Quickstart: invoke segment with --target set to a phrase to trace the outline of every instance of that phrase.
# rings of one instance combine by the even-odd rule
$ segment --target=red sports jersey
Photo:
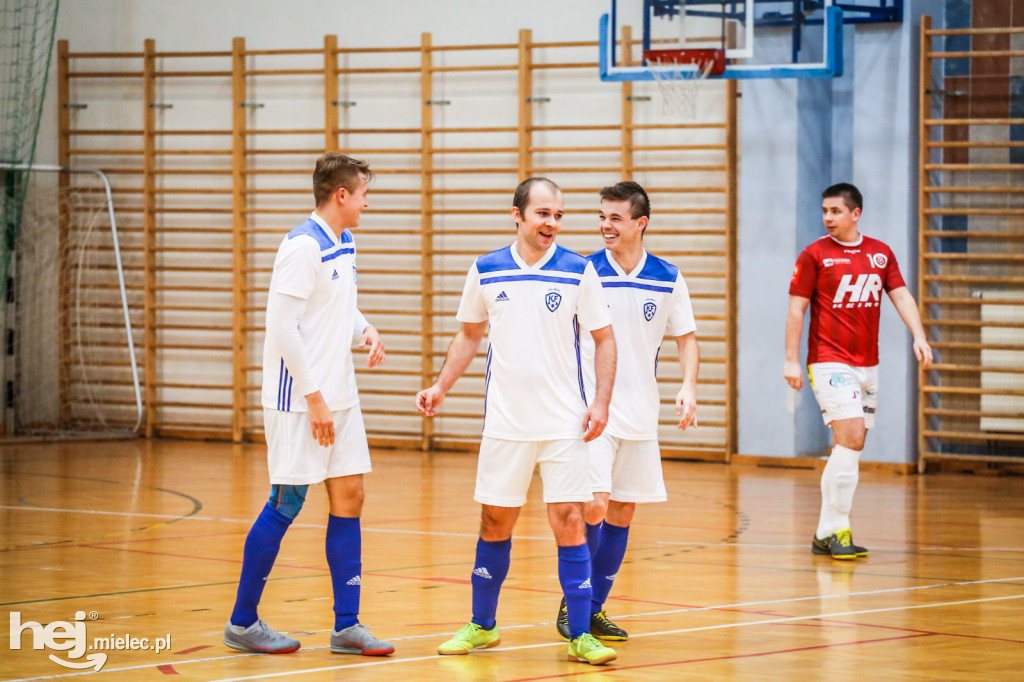
[[[825,235],[810,245],[799,256],[793,272],[789,294],[811,299],[811,316],[808,345],[808,364],[819,362],[839,362],[858,367],[870,367],[878,364],[878,345],[881,293],[905,286],[895,257],[889,247],[881,241],[864,236],[857,246],[846,246]]]

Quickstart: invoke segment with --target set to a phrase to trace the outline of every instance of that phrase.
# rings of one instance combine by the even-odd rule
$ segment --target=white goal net
[[[5,393],[4,430],[7,435],[70,437],[82,435],[125,435],[137,432],[143,415],[138,371],[134,358],[136,342],[130,324],[132,306],[141,314],[141,291],[126,282],[106,180],[102,174],[87,171],[61,172],[49,167],[34,167],[21,221],[16,234],[13,259],[9,268],[4,312],[7,334],[4,373]]]

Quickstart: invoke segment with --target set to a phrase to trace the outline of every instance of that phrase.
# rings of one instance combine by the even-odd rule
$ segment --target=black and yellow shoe
[[[831,536],[822,540],[815,535],[812,539],[811,548],[813,554],[820,555],[830,555],[831,551],[830,546]],[[851,543],[857,558],[865,558],[870,554],[867,548],[853,544],[851,534]]]
[[[600,640],[613,641],[624,641],[628,639],[628,633],[623,629],[614,623],[607,617],[606,612],[603,610],[599,612],[591,615],[590,626],[590,633],[596,638]]]
[[[851,532],[849,528],[843,528],[831,534],[829,541],[830,547],[830,554],[833,559],[840,560],[855,560],[857,556],[856,550],[853,545]]]
[[[563,597],[560,604],[558,614],[556,620],[556,628],[559,635],[565,641],[570,641],[570,630],[568,620],[567,606],[564,597]]]

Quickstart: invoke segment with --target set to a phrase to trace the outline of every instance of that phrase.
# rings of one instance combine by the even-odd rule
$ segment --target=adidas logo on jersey
[[[880,295],[883,285],[880,275],[873,274],[860,274],[855,281],[851,274],[844,274],[837,286],[833,301],[833,308],[875,307],[880,306]],[[848,303],[846,299],[849,295]]]
[[[333,272],[331,279],[334,280],[335,280],[339,279],[339,275],[336,269]]]
[[[591,589],[592,587],[590,578],[588,577],[583,583],[579,585],[578,589]]]
[[[346,585],[351,586],[361,586],[361,575],[357,575],[352,578],[346,582]]]
[[[491,575],[486,567],[478,567],[473,570],[473,574],[482,578],[487,579],[492,579],[492,575]]]
[[[506,302],[510,301],[510,299],[504,291],[503,291],[496,297],[495,302]]]

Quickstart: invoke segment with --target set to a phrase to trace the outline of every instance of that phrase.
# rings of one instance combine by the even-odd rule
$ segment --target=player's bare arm
[[[461,329],[455,336],[449,346],[444,363],[435,383],[416,394],[416,408],[426,416],[435,416],[438,408],[448,391],[465,371],[475,356],[486,330],[488,321],[476,323],[462,323]]]
[[[682,385],[676,396],[676,413],[680,418],[678,428],[685,431],[690,426],[697,427],[697,411],[696,388],[699,363],[699,349],[695,332],[676,337],[679,358],[683,380]]]
[[[799,348],[805,314],[810,302],[810,299],[790,294],[786,325],[785,348],[786,357],[783,370],[784,378],[793,389],[800,390],[803,384],[802,371],[799,360]]]
[[[605,327],[591,331],[595,344],[595,354],[594,359],[596,383],[595,396],[589,406],[583,421],[584,441],[589,442],[600,436],[608,422],[608,409],[612,391],[616,368],[616,346],[611,324]]]
[[[921,321],[919,310],[913,296],[907,287],[900,287],[892,290],[888,294],[901,318],[913,337],[913,348],[916,358],[921,364],[922,369],[928,369],[933,359],[932,350],[927,340],[927,336]]]
[[[385,351],[383,342],[377,329],[370,324],[363,329],[358,348],[362,348],[369,346],[367,361],[367,368],[375,368],[383,366],[385,359]]]

